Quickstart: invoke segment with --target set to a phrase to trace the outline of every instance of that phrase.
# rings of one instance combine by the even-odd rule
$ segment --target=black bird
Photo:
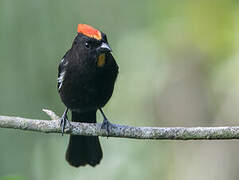
[[[100,110],[104,118],[102,127],[108,129],[109,122],[105,116],[101,108],[106,104],[112,95],[118,72],[118,66],[111,53],[111,49],[109,45],[105,34],[102,32],[86,24],[78,24],[78,33],[74,40],[71,48],[66,53],[59,64],[58,73],[58,91],[62,101],[67,108],[63,114],[61,120],[62,133],[64,133],[65,123],[68,122],[67,117],[67,112],[69,108],[72,113],[72,121],[77,122],[96,123],[96,111]],[[66,159],[70,165],[77,167],[89,164],[89,165],[94,166],[100,163],[103,155],[98,137],[92,136],[77,136],[71,135],[66,154]]]

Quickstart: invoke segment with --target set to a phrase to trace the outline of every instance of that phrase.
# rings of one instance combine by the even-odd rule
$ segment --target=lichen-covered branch
[[[82,123],[78,123],[72,122],[70,127],[66,127],[66,134],[80,135],[95,136],[103,136],[124,138],[147,139],[157,139],[180,140],[204,140],[235,139],[239,139],[239,127],[135,127],[113,124],[109,128],[109,134],[107,134],[106,130],[102,129],[100,123],[92,124]],[[54,112],[45,109],[44,111],[50,116],[52,120],[44,120],[30,119],[18,117],[0,116],[0,128],[8,128],[39,132],[48,133],[61,133],[61,130],[59,122],[59,118]]]

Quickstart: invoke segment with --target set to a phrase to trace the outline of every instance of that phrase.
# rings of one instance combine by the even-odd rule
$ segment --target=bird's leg
[[[101,128],[106,130],[107,132],[107,137],[109,133],[109,126],[111,126],[111,124],[105,115],[102,109],[101,108],[99,109],[103,117],[104,118],[102,123]]]
[[[62,131],[62,136],[63,136],[65,128],[66,123],[69,123],[67,124],[71,125],[67,117],[68,108],[66,108],[61,118],[60,119],[60,124]]]

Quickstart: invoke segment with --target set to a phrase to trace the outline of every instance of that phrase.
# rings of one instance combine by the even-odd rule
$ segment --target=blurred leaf
[[[0,177],[0,180],[22,180],[24,179],[20,176],[10,175],[8,176]]]

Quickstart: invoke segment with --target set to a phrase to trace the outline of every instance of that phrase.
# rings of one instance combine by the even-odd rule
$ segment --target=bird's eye
[[[88,50],[90,47],[89,43],[87,42],[86,41],[85,46]]]

